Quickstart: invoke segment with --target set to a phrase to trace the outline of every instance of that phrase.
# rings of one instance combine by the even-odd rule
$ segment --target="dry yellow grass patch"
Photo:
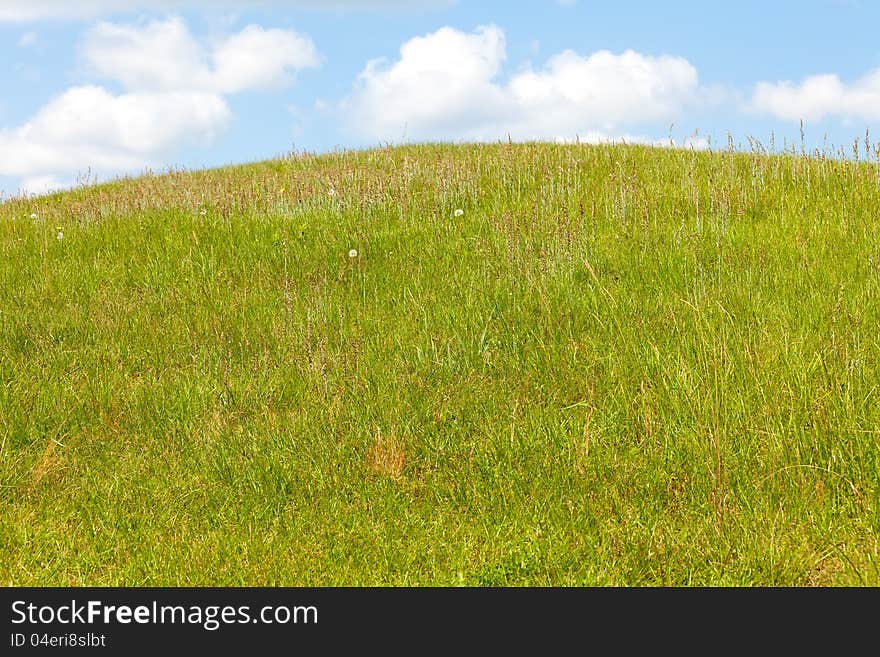
[[[56,450],[58,443],[54,440],[50,438],[45,449],[33,468],[28,486],[28,490],[33,491],[45,480],[52,477],[64,468],[62,461]]]
[[[405,449],[403,444],[392,431],[391,436],[385,437],[380,428],[376,426],[374,442],[369,448],[366,455],[366,466],[372,472],[398,480],[403,478],[406,459]]]

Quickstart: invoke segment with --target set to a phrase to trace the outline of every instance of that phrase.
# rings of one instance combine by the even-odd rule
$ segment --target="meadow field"
[[[7,585],[880,585],[880,147],[867,146],[854,158],[604,145],[420,145],[321,155],[297,154],[260,164],[135,178],[0,204],[0,583]]]

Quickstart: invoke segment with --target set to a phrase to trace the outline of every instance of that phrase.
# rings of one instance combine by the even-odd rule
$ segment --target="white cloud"
[[[233,35],[219,40],[207,47],[197,41],[180,18],[172,18],[164,21],[155,21],[142,26],[131,26],[102,23],[88,32],[81,45],[81,55],[90,72],[122,83],[128,89],[159,91],[178,90],[236,93],[247,90],[276,87],[288,83],[295,71],[318,66],[319,58],[312,40],[291,30],[267,29],[252,25]]]
[[[127,91],[118,95],[99,85],[76,86],[55,97],[28,121],[14,128],[0,128],[0,176],[26,178],[24,187],[41,191],[90,169],[94,174],[111,175],[160,166],[184,144],[209,144],[227,127],[232,115],[225,96],[243,91],[273,87],[289,82],[297,70],[318,65],[319,59],[311,39],[291,31],[250,26],[235,34],[205,44],[195,39],[183,21],[176,18],[133,27],[102,23],[87,33],[80,46],[86,71],[119,82]]]
[[[247,2],[240,0],[76,0],[3,0],[0,4],[0,21],[20,22],[39,20],[81,20],[116,14],[130,14],[145,11],[161,12],[197,8],[213,11],[220,9],[241,9],[245,6],[263,7],[302,8],[322,10],[411,9],[421,7],[450,5],[451,0],[333,0],[251,0]]]
[[[214,138],[230,119],[230,110],[221,96],[199,92],[134,93],[115,96],[98,86],[74,87],[52,100],[30,120],[17,128],[0,130],[0,151],[5,155],[0,161],[0,176],[23,176],[44,180],[60,174],[76,174],[88,168],[104,172],[136,169],[155,162],[160,157],[187,141],[206,142]]]
[[[389,67],[385,60],[371,60],[359,75],[354,94],[343,102],[343,107],[350,120],[363,135],[381,139],[398,139],[405,129],[411,137],[421,138],[484,125],[507,113],[507,99],[503,89],[493,82],[505,58],[505,36],[498,27],[481,27],[471,35],[446,27],[424,37],[413,38],[401,47],[399,60]]]
[[[613,130],[625,125],[671,120],[676,117],[684,104],[694,98],[698,87],[697,71],[685,59],[669,56],[651,57],[629,50],[619,55],[603,50],[583,58],[569,49],[550,59],[544,69],[536,72],[528,70],[514,76],[509,84],[510,95],[526,115],[522,120],[527,128],[532,126],[542,133],[550,129],[575,129],[585,124],[599,126],[606,130]]]
[[[288,83],[290,74],[299,70],[318,67],[320,60],[312,40],[290,30],[272,29],[267,30],[255,25],[251,25],[217,45],[213,52],[214,72],[213,77],[219,91],[229,93],[251,89],[275,87]]]
[[[341,105],[349,126],[365,137],[381,140],[416,139],[497,139],[509,134],[516,139],[572,137],[577,134],[620,135],[626,126],[674,120],[686,104],[697,99],[700,92],[697,71],[686,59],[670,56],[648,56],[629,50],[617,55],[603,50],[584,57],[568,49],[550,58],[541,69],[526,68],[501,81],[500,77],[505,57],[505,35],[499,27],[487,26],[468,34],[448,27],[404,43],[398,61],[373,60],[361,72],[352,93]]]
[[[63,189],[72,185],[70,182],[66,183],[60,181],[54,176],[49,175],[47,176],[34,176],[23,180],[18,191],[28,195],[40,195]]]
[[[826,74],[807,77],[799,85],[788,81],[773,83],[761,82],[756,85],[751,104],[752,111],[769,114],[785,120],[797,121],[802,119],[806,121],[817,121],[830,117],[852,120],[880,121],[880,68],[850,83],[843,82],[837,74]]]
[[[571,144],[575,143],[588,144],[616,144],[620,143],[644,145],[663,148],[681,148],[699,151],[708,149],[709,145],[708,139],[695,135],[681,139],[664,139],[650,138],[639,135],[625,134],[611,135],[596,131],[591,131],[573,138],[569,137],[559,137],[553,140],[557,143]]]

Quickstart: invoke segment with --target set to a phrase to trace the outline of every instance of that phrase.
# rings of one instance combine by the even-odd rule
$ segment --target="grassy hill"
[[[880,168],[875,164],[813,158],[610,146],[499,144],[484,146],[417,146],[286,159],[220,170],[146,177],[0,205],[0,583],[20,585],[675,584],[880,585]]]

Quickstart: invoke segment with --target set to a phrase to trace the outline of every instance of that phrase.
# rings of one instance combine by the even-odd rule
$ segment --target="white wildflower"
[[[463,215],[464,214],[464,210],[459,208],[460,209],[455,209],[453,214],[454,214],[455,217],[459,217]]]
[[[38,218],[38,217],[37,213],[32,213],[29,215],[30,219],[34,220]]]
[[[57,233],[57,238],[59,241],[63,239],[64,235],[62,230],[61,232],[60,229]]]
[[[356,258],[358,255],[358,251],[355,249],[351,249],[348,253],[349,257],[352,258]]]

